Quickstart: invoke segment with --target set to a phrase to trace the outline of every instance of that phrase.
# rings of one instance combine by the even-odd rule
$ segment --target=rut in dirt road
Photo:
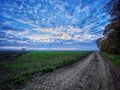
[[[72,65],[58,69],[52,72],[41,75],[39,75],[39,74],[30,81],[26,83],[25,87],[21,89],[24,90],[114,90],[113,88],[111,75],[109,71],[108,65],[105,63],[103,59],[99,53],[92,53],[92,54],[80,61]]]

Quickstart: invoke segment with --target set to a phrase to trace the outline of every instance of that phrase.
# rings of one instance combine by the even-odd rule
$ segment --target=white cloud
[[[9,30],[3,31],[7,34],[18,35],[24,35],[29,33],[29,30],[26,29],[26,30],[21,31]]]
[[[53,38],[52,40],[51,35],[45,34],[34,34],[32,35],[26,36],[26,38],[27,38],[34,41],[35,42],[53,42]]]
[[[44,9],[39,11],[43,13],[47,11]]]
[[[76,8],[77,12],[81,13],[79,12],[81,12],[80,6],[77,6]]]
[[[37,13],[37,9],[34,9],[34,13]]]
[[[74,33],[78,33],[83,31],[79,28],[76,28],[72,26],[70,26],[64,27],[64,26],[52,28],[42,28],[37,26],[37,27],[33,29],[38,31],[45,32],[49,32],[53,34],[59,34],[57,33],[62,34],[66,29],[67,32],[73,34]]]
[[[30,33],[29,32],[29,30],[23,30],[25,31],[18,32],[18,34],[23,35]]]
[[[89,41],[94,40],[98,38],[95,34],[87,33],[83,34],[84,35],[80,38],[84,41]]]
[[[51,37],[47,35],[44,35],[40,34],[42,35],[36,34],[28,36],[29,39],[38,40],[43,39],[47,39]]]
[[[90,6],[86,6],[80,10],[82,11],[80,12],[87,12],[85,13],[89,12],[90,8]]]
[[[91,34],[88,28],[90,27],[88,26],[87,26],[83,29],[77,28],[70,26],[66,27],[60,26],[62,27],[50,28],[43,28],[37,27],[33,30],[35,30],[39,32],[36,34],[29,35],[30,31],[29,33],[29,30],[19,31],[14,31],[10,30],[6,31],[7,34],[11,34],[14,35],[12,34],[19,36],[21,35],[25,38],[27,38],[33,41],[34,42],[53,42],[57,40],[71,40],[80,42],[84,42],[98,39],[100,37],[95,35],[96,34]],[[43,32],[46,34],[41,34],[41,32]],[[22,41],[19,43],[25,43],[27,42],[22,42]],[[85,29],[87,30],[83,32],[84,29]]]
[[[39,32],[52,33],[52,35],[56,35],[61,34],[62,31],[61,28],[45,28],[37,27],[33,29],[36,30]]]
[[[7,34],[12,34],[13,32],[13,30],[12,30],[3,31]]]
[[[23,9],[23,5],[20,5],[19,8],[20,10]]]
[[[33,21],[31,20],[26,20],[26,18],[22,17],[21,18],[23,19],[17,19],[19,18],[13,20],[17,20],[15,21],[19,22],[23,24],[26,24],[33,27],[39,27],[36,25],[38,22],[38,20]],[[37,17],[38,17],[38,16],[37,15]],[[35,25],[35,23],[36,23],[36,24]]]
[[[64,40],[68,40],[72,39],[71,35],[68,34],[64,32],[60,35],[58,36],[53,37],[55,38]]]
[[[90,26],[93,25],[92,23],[91,25],[85,26],[86,27],[79,29],[81,28],[76,28],[72,26],[62,27],[64,26],[53,28],[38,28],[40,27],[35,28],[35,30],[43,32],[50,33],[52,34],[50,38],[53,40],[57,39],[66,40],[72,40],[81,42],[93,40],[97,39],[99,36],[94,35],[96,34],[91,34],[90,31]],[[38,39],[38,37],[35,37],[34,35],[34,37]],[[40,35],[39,39],[41,37]]]
[[[56,1],[52,0],[50,2],[55,8],[60,10],[61,11],[65,11],[65,8],[64,7],[66,3],[59,0]]]
[[[28,10],[28,11],[31,15],[33,12],[32,10]]]
[[[73,17],[72,15],[68,14],[66,14],[66,17],[70,19],[74,18]]]
[[[75,33],[79,33],[83,31],[81,28],[77,28],[72,26],[69,26],[67,29],[68,33],[74,34]]]
[[[16,20],[16,21],[24,24],[28,24],[30,22],[23,19],[13,19]]]

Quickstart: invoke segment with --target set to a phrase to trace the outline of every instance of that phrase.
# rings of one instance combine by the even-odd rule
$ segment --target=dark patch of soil
[[[10,51],[8,52],[0,52],[0,90],[2,89],[3,90],[8,90],[9,89],[10,90],[10,86],[11,87],[9,83],[9,85],[4,83],[6,80],[10,78],[11,73],[13,73],[12,70],[7,66],[9,65],[15,60],[19,57],[25,54],[26,53],[28,52],[23,52],[19,51],[21,52],[16,51],[18,52],[14,51]],[[5,88],[6,87],[8,88]]]

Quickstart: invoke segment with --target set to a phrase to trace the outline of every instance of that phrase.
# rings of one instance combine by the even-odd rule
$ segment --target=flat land
[[[120,56],[106,53],[92,52],[69,51],[35,51],[33,52],[1,52],[0,55],[0,90],[120,90],[120,69],[119,64]]]
[[[72,51],[35,51],[33,52],[1,52],[0,55],[0,87],[5,90],[8,89],[13,89],[19,86],[20,85],[24,84],[25,82],[33,77],[34,74],[35,76],[38,72],[41,75],[47,72],[51,72],[56,69],[65,66],[67,66],[74,63],[75,62],[79,61],[83,58],[87,56],[87,55],[91,53],[92,52],[88,52]]]
[[[37,76],[33,77],[33,79],[26,83],[22,89],[23,90],[115,90],[112,81],[112,76],[111,76],[108,64],[107,64],[102,56],[98,53],[92,53],[92,54],[88,56],[82,60],[71,65],[66,67],[60,68],[52,72],[46,73],[42,75],[40,75],[38,74]]]

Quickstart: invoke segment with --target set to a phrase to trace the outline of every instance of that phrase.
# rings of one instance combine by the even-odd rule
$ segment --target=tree
[[[98,45],[101,51],[109,52],[111,53],[120,54],[120,0],[113,0],[107,4],[106,7],[105,7],[110,14],[111,16],[111,23],[105,27],[104,34],[103,32],[104,37],[99,39],[97,42]]]

